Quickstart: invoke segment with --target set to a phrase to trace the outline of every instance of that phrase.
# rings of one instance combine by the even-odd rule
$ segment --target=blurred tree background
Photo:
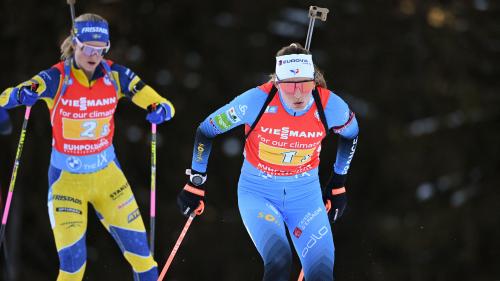
[[[210,113],[247,89],[263,83],[274,68],[276,50],[293,42],[304,43],[308,25],[307,11],[310,4],[330,8],[327,23],[316,22],[311,48],[317,65],[325,72],[329,87],[346,100],[357,115],[361,130],[358,149],[348,179],[349,207],[341,221],[334,226],[337,279],[341,281],[432,281],[464,280],[471,281],[500,281],[500,194],[499,189],[500,122],[500,2],[491,0],[277,1],[244,1],[76,0],[76,13],[93,12],[104,16],[110,23],[112,46],[109,58],[131,68],[145,81],[173,102],[177,113],[172,122],[159,126],[156,259],[162,267],[185,221],[176,208],[175,197],[186,181],[184,169],[190,166],[193,138],[197,125]],[[261,260],[245,230],[237,211],[236,187],[242,160],[243,128],[216,139],[208,172],[208,205],[204,214],[195,220],[165,280],[260,280],[262,275]],[[33,107],[7,229],[8,265],[0,258],[0,280],[56,280],[58,261],[46,207],[51,131],[48,110],[42,102]],[[65,1],[2,0],[0,4],[1,64],[4,68],[0,80],[1,90],[25,80],[59,61],[59,45],[70,31],[70,13]],[[145,223],[149,226],[149,126],[145,119],[145,112],[124,99],[117,110],[115,142],[118,157],[136,195]],[[88,257],[85,280],[132,280],[131,270],[114,242],[91,211],[87,235]],[[0,184],[5,198],[25,108],[10,110],[15,133],[0,138]],[[325,139],[320,178],[326,180],[335,157],[336,137]],[[293,281],[301,267],[295,259]]]

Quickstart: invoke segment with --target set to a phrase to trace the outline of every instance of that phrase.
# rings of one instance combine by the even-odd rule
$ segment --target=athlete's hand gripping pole
[[[155,233],[155,225],[156,203],[156,143],[157,137],[156,133],[157,129],[157,123],[151,123],[151,180],[150,203],[150,248],[151,254],[154,258]],[[153,111],[156,107],[156,105],[153,105]]]
[[[326,8],[322,8],[315,6],[310,6],[309,8],[309,12],[308,17],[310,18],[308,30],[306,40],[305,47],[308,51],[310,48],[311,40],[315,22],[316,19],[320,19],[322,21],[326,21],[329,10]]]
[[[193,220],[196,216],[196,215],[200,215],[203,213],[204,209],[204,203],[200,199],[200,203],[199,207],[190,214],[185,225],[181,232],[181,233],[174,246],[165,264],[157,281],[162,281],[166,274],[184,238]]]
[[[316,18],[322,21],[326,21],[329,10],[327,8],[323,8],[315,6],[310,6],[308,16],[310,19],[307,33],[305,46],[306,50],[309,50],[310,48],[311,41],[315,22]],[[298,279],[298,281],[302,281],[304,277],[304,273],[302,268],[301,270]]]
[[[4,239],[5,230],[12,198],[16,180],[17,176],[17,172],[19,167],[20,159],[24,144],[29,117],[30,116],[31,106],[27,106],[25,112],[24,119],[17,149],[11,178],[7,197],[4,208],[3,213],[0,230],[0,249]],[[33,84],[32,89],[37,86]]]

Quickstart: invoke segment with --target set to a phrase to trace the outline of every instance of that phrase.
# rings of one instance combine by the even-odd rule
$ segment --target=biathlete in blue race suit
[[[119,99],[125,97],[143,109],[149,109],[146,119],[152,123],[159,124],[172,118],[175,112],[172,104],[147,85],[131,70],[104,58],[110,47],[108,22],[103,18],[95,14],[83,14],[75,19],[75,25],[71,35],[66,38],[61,47],[62,61],[17,86],[6,89],[0,96],[0,107],[11,108],[21,105],[32,106],[39,99],[44,100],[49,108],[52,127],[52,149],[49,172],[48,210],[60,263],[58,281],[83,280],[86,263],[86,238],[88,203],[92,204],[101,222],[113,237],[132,268],[134,280],[147,281],[156,280],[158,276],[157,265],[150,252],[145,229],[140,212],[131,188],[118,163],[113,145],[114,125],[114,115]]]
[[[321,73],[314,65],[310,53],[298,43],[293,43],[277,52],[275,72],[269,82],[245,92],[207,117],[198,127],[195,139],[191,169],[186,171],[190,178],[178,196],[177,201],[182,214],[187,215],[204,203],[206,174],[213,138],[240,125],[245,125],[246,138],[244,154],[245,158],[238,184],[238,200],[239,210],[246,228],[264,262],[264,273],[263,280],[270,281],[289,280],[292,261],[292,253],[286,234],[288,229],[294,247],[299,256],[307,281],[324,281],[333,280],[334,250],[332,231],[329,221],[334,222],[342,215],[347,203],[345,184],[347,173],[357,145],[358,125],[354,114],[340,97],[328,89]],[[322,140],[329,131],[339,135],[337,154],[329,182],[321,189],[318,173],[319,157]]]

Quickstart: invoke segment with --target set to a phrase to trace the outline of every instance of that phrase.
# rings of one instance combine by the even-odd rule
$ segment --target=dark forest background
[[[293,42],[304,43],[308,25],[307,11],[310,4],[330,8],[326,23],[316,22],[311,48],[316,63],[325,73],[329,87],[348,102],[357,115],[360,126],[359,146],[348,179],[349,206],[341,221],[334,226],[337,279],[341,281],[452,281],[500,281],[500,178],[499,174],[500,136],[500,2],[490,0],[454,0],[243,1],[76,0],[76,13],[93,12],[104,16],[110,23],[112,47],[108,57],[131,68],[147,83],[174,103],[177,114],[172,121],[160,126],[158,154],[156,259],[162,267],[186,219],[176,210],[175,197],[186,181],[184,171],[190,164],[193,139],[197,125],[209,114],[242,92],[265,81],[274,68],[276,50]],[[165,280],[260,280],[262,275],[261,260],[245,230],[237,211],[236,186],[242,161],[243,129],[239,128],[216,139],[208,172],[208,205],[204,214],[194,221]],[[0,257],[0,278],[14,280],[56,280],[58,261],[47,212],[47,173],[51,143],[49,115],[43,102],[33,107],[7,229],[8,267]],[[60,44],[70,31],[70,13],[65,1],[1,0],[0,5],[0,62],[2,66],[0,89],[15,85],[58,62]],[[145,224],[149,226],[150,131],[144,111],[123,99],[116,114],[115,144],[118,158],[138,200]],[[87,237],[88,257],[85,280],[132,280],[131,270],[111,237],[90,211]],[[0,184],[5,198],[25,108],[17,108],[10,111],[14,127],[13,135],[0,137]],[[335,157],[336,138],[325,139],[320,177],[326,182]],[[292,279],[296,280],[301,265],[295,260]]]

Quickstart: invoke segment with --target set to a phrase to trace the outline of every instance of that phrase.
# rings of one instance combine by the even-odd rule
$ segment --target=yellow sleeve
[[[47,104],[50,110],[53,103],[54,97],[57,91],[60,86],[60,75],[57,69],[53,68],[44,71],[39,73],[29,80],[23,82],[14,87],[7,88],[0,96],[0,106],[3,107],[11,108],[19,105],[16,98],[12,96],[18,92],[13,90],[23,87],[31,87],[33,83],[37,85],[35,92],[39,95],[40,99],[44,100]]]
[[[175,114],[175,109],[173,105],[170,101],[163,97],[159,94],[152,88],[148,85],[145,85],[142,89],[137,92],[132,98],[132,102],[144,109],[146,109],[149,105],[154,104],[158,104],[163,103],[168,104],[171,109],[172,118]],[[131,86],[135,84],[133,80],[131,84]]]
[[[12,87],[5,89],[0,95],[0,107],[5,107],[9,102],[11,96],[14,89],[14,87]]]
[[[16,91],[22,87],[30,87],[34,84],[38,84],[35,92],[40,96],[41,94],[45,92],[46,88],[47,88],[44,80],[38,75],[37,75],[35,76],[29,80],[23,82],[14,87],[10,87],[4,90],[0,95],[0,107],[4,107],[7,106],[8,108],[13,107],[19,105],[16,100],[15,105],[13,102],[14,97],[12,97],[13,94],[18,92]]]

